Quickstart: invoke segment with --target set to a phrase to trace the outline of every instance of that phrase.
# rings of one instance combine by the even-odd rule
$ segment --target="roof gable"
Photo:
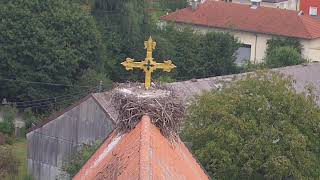
[[[160,132],[160,130],[152,124],[148,116],[144,116],[142,119],[132,131],[123,135],[116,134],[116,131],[110,136],[82,168],[74,178],[74,180],[95,179],[167,179],[173,179],[177,180],[182,179],[208,179],[207,176],[185,146],[179,139],[177,143],[171,144]]]
[[[298,15],[298,12],[289,10],[284,10],[275,8],[261,7],[254,9],[247,5],[232,3],[227,3],[219,1],[207,1],[204,3],[199,5],[196,10],[192,10],[190,7],[178,10],[160,18],[163,20],[198,25],[220,28],[254,32],[300,38],[307,39],[311,39],[320,38],[320,22],[306,15],[302,16]]]
[[[106,116],[110,116],[110,119],[113,124],[116,124],[115,119],[116,121],[117,115],[113,106],[111,105],[110,104],[110,98],[108,92],[103,92],[105,93],[91,93],[82,98],[74,103],[68,107],[58,112],[57,112],[42,120],[41,121],[41,122],[34,126],[29,129],[27,133],[29,133],[42,127],[50,122],[67,113],[78,106],[82,103],[92,98],[96,103],[103,111],[106,115]]]

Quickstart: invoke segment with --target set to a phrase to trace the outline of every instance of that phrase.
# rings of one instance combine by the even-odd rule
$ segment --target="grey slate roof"
[[[198,79],[180,82],[176,82],[165,85],[170,88],[177,93],[182,100],[187,101],[196,95],[200,94],[203,91],[207,91],[216,89],[220,87],[225,83],[228,83],[234,80],[243,78],[247,74],[238,74],[234,75],[220,76],[210,78]],[[282,68],[274,69],[273,70],[284,74],[285,75],[290,76],[296,80],[295,87],[298,93],[299,92],[303,91],[305,86],[312,84],[318,90],[317,95],[320,96],[320,63],[313,63],[306,65],[299,65],[286,67]],[[320,105],[320,100],[317,100],[318,104]]]

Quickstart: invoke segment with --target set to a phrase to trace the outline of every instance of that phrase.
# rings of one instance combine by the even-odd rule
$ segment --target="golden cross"
[[[148,40],[144,42],[145,49],[147,49],[147,52],[146,57],[143,61],[139,62],[134,62],[134,59],[128,58],[123,62],[121,63],[124,67],[125,65],[126,70],[133,70],[133,68],[137,68],[142,69],[145,73],[145,88],[148,89],[151,87],[151,73],[157,69],[161,69],[166,72],[170,72],[171,70],[172,69],[176,67],[172,62],[171,60],[165,60],[164,63],[157,63],[152,56],[153,50],[155,49],[156,45],[156,44],[150,36]]]

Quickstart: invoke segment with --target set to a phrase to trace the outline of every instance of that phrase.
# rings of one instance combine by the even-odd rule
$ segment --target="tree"
[[[137,75],[134,73],[126,71],[120,64],[127,57],[138,59],[143,59],[145,54],[143,43],[151,34],[150,33],[151,24],[147,10],[149,5],[145,0],[95,0],[94,2],[93,13],[99,25],[99,28],[103,35],[103,41],[106,48],[105,48],[108,54],[108,61],[106,64],[106,70],[111,70],[110,74],[110,78],[115,81],[136,80],[140,74]]]
[[[164,30],[159,30],[159,34],[156,38],[158,47],[155,53],[155,57],[158,59],[172,59],[177,68],[173,71],[172,78],[179,80],[184,80],[194,78],[202,78],[212,76],[222,75],[236,73],[237,69],[235,62],[235,52],[240,46],[240,45],[237,39],[231,35],[226,33],[210,32],[203,34],[198,33],[188,27],[187,28],[177,29],[171,26],[167,26]]]
[[[192,150],[203,166],[212,178],[221,179],[320,179],[320,173],[319,165],[320,155],[320,110],[315,101],[312,91],[308,93],[296,93],[293,87],[293,80],[281,76],[273,73],[261,73],[250,75],[245,80],[240,80],[221,90],[209,92],[197,98],[190,107],[188,116],[183,133],[183,139],[192,143]]]
[[[286,47],[281,47],[271,50],[270,53],[268,53],[265,59],[266,59],[266,65],[271,68],[281,67],[286,66],[301,64],[303,61],[302,57],[301,56],[295,48],[288,46],[284,46]]]
[[[28,83],[24,83],[24,81],[48,82],[71,85],[76,85],[78,80],[88,68],[97,69],[103,65],[104,61],[101,56],[100,35],[94,19],[84,7],[71,1],[55,0],[3,0],[0,4],[0,19],[2,20],[0,24],[0,79],[1,83],[0,92],[0,98],[7,97],[10,101],[25,100],[29,100],[54,96],[66,92],[69,88],[66,86],[31,85]],[[2,79],[11,79],[20,81],[2,81]]]
[[[164,10],[168,10],[175,11],[176,9],[180,9],[184,8],[188,5],[188,1],[186,0],[163,0],[161,1],[157,1],[155,2],[159,2],[159,7],[163,9]]]

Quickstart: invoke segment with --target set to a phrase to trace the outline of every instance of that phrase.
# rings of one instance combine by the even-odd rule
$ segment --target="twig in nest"
[[[161,133],[166,137],[171,140],[175,140],[180,129],[184,118],[185,112],[185,108],[181,101],[173,95],[166,97],[161,97],[156,99],[150,98],[138,98],[135,96],[126,95],[126,96],[119,92],[115,92],[112,98],[112,102],[115,106],[119,113],[117,124],[117,129],[122,132],[127,132],[133,129],[140,120],[144,114],[150,117],[153,124],[160,129]]]

